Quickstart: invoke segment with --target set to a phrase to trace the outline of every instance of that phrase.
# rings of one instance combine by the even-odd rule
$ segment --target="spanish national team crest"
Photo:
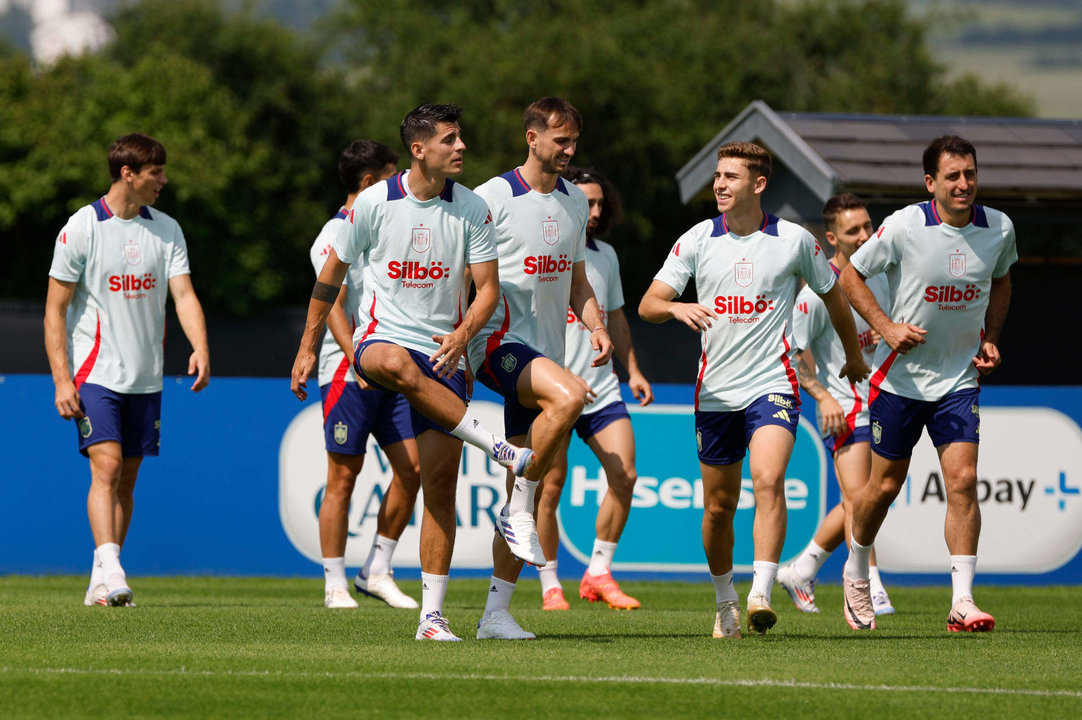
[[[747,287],[752,284],[754,275],[753,268],[753,263],[749,262],[738,262],[734,264],[734,279],[737,285],[741,287]]]
[[[558,220],[542,220],[542,235],[545,242],[550,245],[555,245],[559,239],[559,233]]]
[[[411,246],[413,250],[419,253],[424,253],[431,247],[431,228],[419,227],[412,230],[411,242]]]
[[[334,425],[333,438],[338,445],[344,445],[348,438],[348,426],[341,422],[339,422]]]
[[[82,438],[87,438],[93,433],[91,421],[89,417],[84,416],[84,417],[78,420],[78,428]]]
[[[951,276],[959,278],[963,277],[966,271],[966,255],[963,253],[950,253],[948,267]]]
[[[877,445],[881,443],[882,435],[882,430],[881,426],[878,421],[872,423],[872,427],[871,429],[873,441]]]
[[[129,242],[124,245],[124,253],[127,264],[133,266],[141,263],[142,259],[140,246],[134,242]]]

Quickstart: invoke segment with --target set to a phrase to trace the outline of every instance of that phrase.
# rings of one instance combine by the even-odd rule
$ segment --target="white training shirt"
[[[487,203],[492,213],[498,250],[501,298],[493,315],[468,348],[472,368],[479,369],[492,351],[505,343],[521,343],[559,363],[563,358],[566,317],[569,304],[573,263],[585,260],[585,231],[589,204],[583,191],[559,177],[552,193],[542,194],[530,188],[517,168],[483,184],[475,190]]]
[[[356,381],[352,369],[352,357],[347,357],[334,338],[328,326],[319,351],[318,384],[322,387],[336,380]],[[343,207],[329,220],[325,223],[310,250],[310,256],[317,278],[321,271],[329,254],[333,240],[346,222],[348,211]],[[363,289],[363,277],[364,263],[362,258],[350,265],[341,291],[346,293],[344,309],[347,319],[355,331],[359,323],[359,310]]]
[[[584,379],[597,393],[596,399],[586,406],[582,414],[588,414],[598,411],[610,404],[622,401],[617,376],[611,360],[601,367],[591,367],[597,355],[591,344],[592,328],[585,326],[569,307],[567,312],[565,362],[567,368]],[[618,257],[613,247],[608,243],[594,239],[587,239],[585,263],[587,277],[594,292],[606,325],[608,327],[608,313],[624,307],[624,298],[620,278]]]
[[[703,347],[695,393],[695,410],[729,412],[745,409],[753,400],[770,393],[799,394],[797,378],[792,362],[791,320],[798,278],[803,278],[817,293],[826,293],[836,281],[818,242],[805,228],[765,213],[761,228],[745,237],[730,231],[724,214],[694,226],[677,240],[656,278],[681,294],[690,278],[695,278],[698,303],[712,309],[718,316],[702,334]]]
[[[826,305],[820,296],[806,286],[798,293],[793,319],[794,351],[810,350],[815,360],[817,379],[843,408],[849,431],[869,424],[868,400],[869,383],[867,379],[855,384],[838,375],[846,360],[844,347],[830,320]],[[876,348],[871,327],[854,309],[852,313],[861,349],[866,364],[871,368]],[[880,304],[886,304],[889,293],[885,276],[881,274],[868,278],[867,285]],[[822,428],[821,408],[816,404],[817,427]],[[831,263],[831,268],[837,276],[839,272]],[[823,433],[824,438],[830,433]]]
[[[165,213],[143,206],[134,218],[125,220],[115,216],[102,198],[72,214],[58,236],[49,275],[57,280],[76,283],[73,299],[67,311],[68,364],[77,388],[87,381],[120,393],[142,394],[162,390],[165,308],[169,278],[190,273],[185,240],[178,223]]]
[[[934,200],[906,207],[887,218],[877,232],[851,257],[851,264],[866,278],[885,271],[890,289],[890,308],[883,307],[893,322],[909,322],[926,330],[925,342],[900,355],[883,342],[877,349],[871,387],[912,399],[936,401],[953,392],[978,386],[978,372],[973,364],[984,333],[984,323],[992,278],[1004,277],[1018,257],[1013,224],[1004,213],[974,204],[970,223],[959,229],[940,221]]]
[[[386,340],[429,355],[439,347],[431,336],[449,334],[461,323],[465,309],[465,270],[468,265],[497,259],[489,211],[484,201],[467,188],[448,179],[441,194],[427,201],[419,201],[408,189],[408,170],[370,187],[359,194],[332,247],[344,263],[364,261],[363,290],[354,344],[373,339]]]

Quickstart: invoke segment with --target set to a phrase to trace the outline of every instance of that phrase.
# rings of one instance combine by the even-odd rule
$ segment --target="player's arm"
[[[834,283],[827,292],[819,295],[827,309],[831,323],[841,340],[845,352],[846,360],[838,375],[855,384],[866,378],[870,373],[870,369],[865,362],[850,307],[837,283]]]
[[[352,331],[349,321],[345,313],[346,292],[340,291],[326,318],[327,329],[331,332],[336,343],[349,359],[353,354]]]
[[[894,323],[879,305],[866,282],[866,278],[850,263],[842,270],[839,280],[846,297],[851,305],[869,324],[876,333],[895,351],[904,354],[917,345],[924,343],[925,330],[913,324],[904,322]]]
[[[499,282],[498,259],[469,264],[469,273],[475,287],[475,296],[467,309],[459,326],[447,335],[434,335],[432,339],[440,345],[428,359],[434,363],[433,369],[439,377],[447,377],[453,375],[458,369],[459,363],[468,343],[480,330],[492,315],[499,301]]]
[[[196,294],[189,274],[175,275],[169,279],[169,291],[172,296],[181,327],[193,349],[189,360],[188,375],[197,375],[191,389],[194,393],[201,390],[209,383],[210,373],[209,348],[205,319],[201,304]]]
[[[989,294],[989,303],[986,310],[984,335],[978,352],[974,359],[974,365],[981,374],[987,375],[1002,363],[998,347],[1001,331],[1009,308],[1011,293],[1010,275],[1007,274],[999,278],[992,278]]]
[[[639,311],[640,317],[648,322],[661,323],[671,319],[677,319],[698,333],[712,327],[711,320],[717,318],[716,314],[710,309],[697,303],[688,303],[674,302],[678,292],[666,283],[654,279],[640,302]]]
[[[816,365],[814,357],[810,349],[796,351],[798,381],[801,388],[817,401],[822,421],[822,431],[835,436],[846,428],[844,411],[836,399],[817,378]]]
[[[592,363],[592,367],[600,367],[608,362],[613,352],[613,343],[586,273],[585,261],[573,262],[570,296],[570,307],[586,326],[591,329],[590,342],[597,354]]]
[[[83,414],[80,407],[80,399],[68,366],[66,312],[74,296],[76,283],[63,281],[50,277],[47,294],[44,321],[44,331],[45,345],[55,389],[55,405],[61,417],[65,419],[81,418]]]
[[[628,372],[629,378],[628,384],[635,398],[639,400],[641,406],[647,406],[653,399],[652,388],[640,369],[632,341],[629,326],[622,307],[609,311],[608,316],[608,327],[616,357]]]
[[[303,400],[307,398],[306,383],[316,364],[316,347],[324,328],[327,316],[341,291],[341,286],[349,267],[349,263],[342,262],[332,247],[314,285],[308,309],[305,326],[291,375],[291,389],[299,399]]]

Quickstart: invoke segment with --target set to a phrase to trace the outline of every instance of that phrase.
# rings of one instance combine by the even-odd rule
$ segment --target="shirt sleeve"
[[[479,196],[471,209],[470,218],[467,222],[466,255],[466,263],[471,264],[485,262],[498,259],[494,229],[495,224],[493,215],[488,204]]]
[[[624,307],[625,302],[620,275],[619,260],[615,250],[610,247],[608,250],[611,260],[611,276],[608,285],[607,307],[610,311]]]
[[[865,278],[884,272],[899,263],[907,229],[898,212],[886,219],[877,231],[851,256],[850,261],[856,270]]]
[[[793,313],[793,331],[794,347],[798,352],[810,348],[812,333],[810,328],[811,322],[811,310],[806,293],[802,291],[797,297]]]
[[[694,276],[697,265],[697,246],[695,228],[693,228],[678,239],[670,251],[660,271],[655,275],[654,279],[664,283],[675,290],[678,296],[683,293],[688,281]]]
[[[71,218],[58,235],[54,247],[53,259],[48,276],[64,282],[77,282],[82,278],[89,252],[90,237],[82,218],[78,214]]]
[[[331,246],[335,251],[341,261],[352,264],[361,255],[371,247],[371,240],[373,232],[373,210],[364,200],[364,192],[356,200],[350,212],[346,222],[344,222],[332,241]]]
[[[819,243],[809,232],[802,230],[800,237],[800,273],[812,291],[819,295],[825,294],[832,288],[836,281],[836,277]]]
[[[1005,234],[1005,240],[1004,247],[991,276],[996,279],[1004,277],[1008,273],[1009,269],[1018,259],[1015,231],[1013,223],[1008,217],[1004,216]]]
[[[185,238],[179,224],[176,224],[174,240],[172,244],[171,253],[168,270],[168,278],[186,274],[190,274],[190,270],[187,247]]]
[[[585,261],[586,255],[586,229],[589,213],[588,201],[583,193],[581,200],[579,211],[581,222],[576,239],[574,262],[581,262]]]

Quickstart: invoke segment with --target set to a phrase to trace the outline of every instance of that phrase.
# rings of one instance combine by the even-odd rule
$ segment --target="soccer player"
[[[76,420],[79,451],[90,459],[91,482],[87,500],[89,523],[96,547],[85,605],[131,606],[133,596],[119,557],[133,513],[133,493],[142,458],[159,454],[166,296],[171,294],[182,329],[193,348],[187,373],[197,375],[191,389],[197,393],[207,385],[211,371],[204,314],[191,282],[186,243],[178,222],[159,210],[150,210],[168,180],[165,174],[166,151],[162,144],[147,135],[135,133],[117,139],[107,153],[112,184],[105,195],[71,216],[57,238],[51,267],[44,322],[46,348],[55,387],[55,405],[62,418]]]
[[[786,530],[784,473],[794,445],[799,409],[798,383],[791,361],[792,347],[790,326],[797,280],[802,277],[823,300],[846,351],[841,373],[855,384],[868,375],[850,312],[817,241],[805,229],[761,211],[761,196],[770,176],[771,158],[764,149],[754,143],[734,142],[720,146],[713,187],[720,216],[697,224],[679,238],[640,303],[640,317],[653,323],[676,319],[702,335],[703,348],[695,394],[695,422],[704,496],[703,541],[718,604],[713,637],[740,637],[739,609],[732,578],[733,521],[740,493],[742,459],[748,449],[755,501],[753,584],[747,600],[747,628],[762,635],[777,622],[770,598]],[[686,303],[673,301],[694,277],[699,302]]]
[[[620,394],[618,380],[611,362],[599,367],[593,366],[594,351],[590,341],[591,330],[570,309],[567,314],[565,341],[565,366],[588,384],[596,396],[590,399],[573,428],[599,459],[609,485],[597,514],[595,539],[588,568],[580,581],[579,596],[592,602],[603,601],[616,610],[640,608],[640,601],[623,593],[611,575],[611,565],[618,541],[627,522],[636,478],[634,437],[629,415]],[[598,239],[620,219],[620,201],[612,185],[595,170],[569,167],[562,175],[585,193],[589,204],[586,244],[586,272],[611,336],[614,352],[628,372],[630,389],[643,407],[653,401],[652,388],[639,368],[623,306],[624,302],[617,255],[612,246]],[[566,435],[542,484],[538,510],[538,534],[547,562],[539,570],[542,587],[542,605],[544,610],[568,610],[569,606],[557,576],[557,552],[559,541],[556,513],[567,472],[567,452],[571,437]]]
[[[403,395],[366,387],[350,367],[353,353],[352,334],[358,323],[363,285],[363,260],[351,264],[344,285],[327,317],[327,328],[319,354],[318,376],[323,406],[325,443],[328,459],[327,484],[319,511],[320,539],[325,577],[325,606],[329,608],[357,608],[357,603],[349,594],[345,571],[348,511],[355,481],[362,467],[369,433],[375,437],[388,460],[394,474],[379,509],[375,536],[367,560],[353,581],[357,590],[397,608],[418,608],[416,601],[401,591],[394,582],[390,561],[395,547],[412,514],[420,482],[418,453],[406,399]],[[397,153],[384,145],[368,140],[357,140],[341,153],[338,165],[339,175],[348,192],[345,204],[325,225],[309,251],[317,278],[329,253],[332,244],[360,192],[396,174]]]
[[[583,408],[587,391],[585,383],[562,366],[568,307],[589,326],[595,367],[607,363],[613,346],[586,273],[585,262],[588,203],[582,191],[560,177],[574,155],[582,123],[579,112],[563,98],[542,97],[525,110],[524,125],[529,152],[523,165],[484,183],[476,189],[491,210],[499,252],[501,300],[490,320],[469,346],[470,361],[481,381],[505,398],[505,431],[511,442],[532,448],[538,457],[535,466],[520,478],[508,477],[508,502],[501,510],[493,543],[494,568],[485,609],[477,630],[478,639],[533,639],[534,635],[522,629],[508,611],[511,597],[524,560],[542,567],[546,562],[535,528],[537,487]]]
[[[417,438],[424,503],[420,543],[423,594],[416,640],[457,640],[442,613],[455,534],[455,496],[462,441],[473,443],[493,459],[520,475],[534,466],[534,452],[512,446],[490,433],[468,410],[465,366],[462,357],[467,343],[489,318],[499,298],[498,266],[491,219],[484,201],[450,178],[461,174],[464,144],[458,122],[462,111],[454,104],[422,105],[407,113],[399,132],[411,159],[411,168],[360,193],[333,244],[313,290],[304,332],[292,372],[291,390],[302,400],[307,396],[305,384],[316,363],[315,347],[351,262],[365,260],[363,306],[365,316],[355,334],[354,368],[369,385],[403,394],[410,403],[412,427]],[[476,298],[464,311],[467,266],[477,287]]]
[[[913,448],[925,427],[939,456],[947,493],[945,537],[950,556],[953,596],[946,627],[950,631],[991,631],[995,618],[974,605],[972,591],[980,526],[976,470],[979,434],[979,375],[991,373],[1002,361],[997,345],[1010,302],[1009,268],[1017,259],[1014,227],[1006,214],[974,203],[978,186],[976,151],[971,142],[948,134],[933,140],[923,153],[924,181],[932,200],[896,211],[850,260],[840,279],[850,302],[882,339],[877,349],[871,387],[872,462],[870,480],[854,498],[850,554],[843,573],[844,616],[853,629],[875,629],[869,582],[869,558],[872,544],[890,506],[905,481]],[[877,302],[865,279],[885,271],[891,289],[889,312]]]
[[[814,601],[815,577],[823,563],[848,535],[851,515],[851,497],[867,482],[870,466],[868,411],[868,381],[852,384],[837,376],[836,371],[845,360],[843,345],[830,324],[826,306],[810,288],[804,287],[797,296],[793,325],[799,383],[816,401],[817,418],[824,442],[831,454],[843,501],[829,513],[813,539],[792,564],[779,569],[777,580],[789,594],[797,608],[805,612],[819,613]],[[830,266],[836,277],[849,263],[849,257],[871,236],[873,225],[864,202],[851,192],[829,198],[822,212],[827,241],[835,250]],[[873,553],[871,572],[873,606],[877,615],[892,614],[894,610],[875,566]],[[870,365],[877,340],[869,325],[854,311],[854,322],[866,362]],[[885,302],[888,292],[885,275],[877,275],[868,281],[879,302]]]

